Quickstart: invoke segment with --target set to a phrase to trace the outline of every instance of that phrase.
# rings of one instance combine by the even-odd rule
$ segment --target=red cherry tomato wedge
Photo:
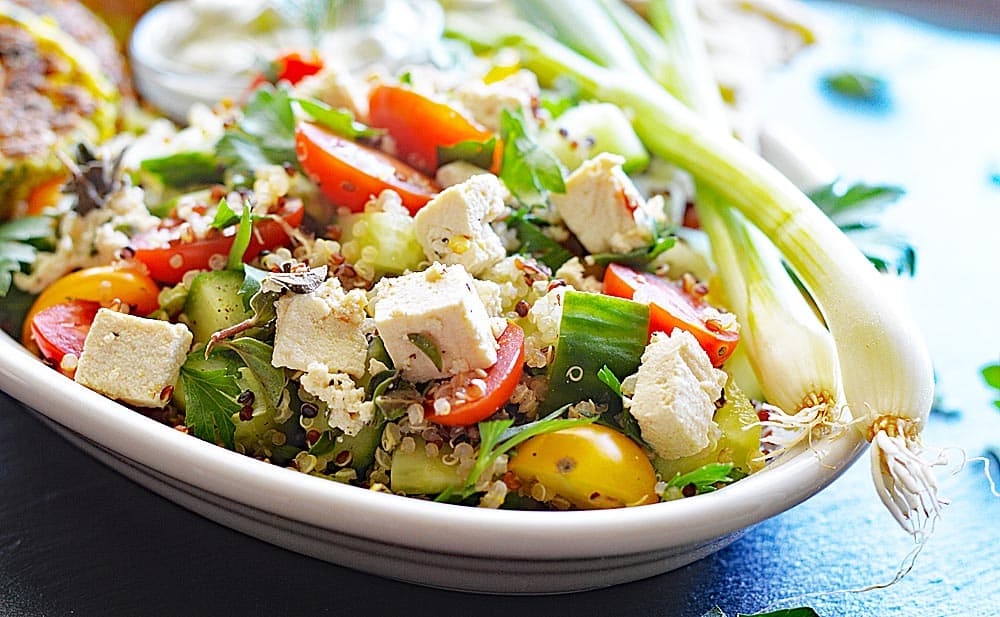
[[[425,407],[425,418],[434,423],[450,426],[465,426],[474,424],[490,416],[503,407],[513,394],[515,388],[519,382],[523,371],[524,355],[524,331],[514,323],[508,323],[507,328],[498,339],[498,358],[496,363],[487,370],[485,393],[481,398],[452,405],[448,414],[437,414],[433,412],[433,407],[429,402]]]
[[[694,335],[711,360],[713,366],[721,366],[732,353],[739,340],[739,332],[724,329],[702,314],[709,304],[687,293],[677,284],[653,274],[636,271],[628,267],[617,264],[610,264],[605,273],[603,288],[604,294],[630,299],[641,289],[650,306],[650,332],[672,332],[675,327],[685,330]]]
[[[255,78],[250,87],[251,90],[265,83],[276,83],[285,81],[292,85],[299,83],[306,77],[314,75],[324,68],[324,64],[321,58],[315,53],[308,57],[304,57],[298,52],[291,52],[280,56],[270,63],[269,70]]]
[[[83,300],[73,300],[45,308],[32,316],[30,323],[31,335],[43,357],[59,368],[65,354],[72,354],[79,357],[83,349],[84,342],[100,306],[98,302]],[[69,373],[73,371],[63,371]]]
[[[316,183],[327,198],[336,205],[346,207],[355,212],[361,212],[368,201],[386,189],[392,189],[400,195],[404,206],[412,213],[420,209],[440,191],[440,187],[430,178],[405,164],[382,152],[340,137],[314,124],[302,123],[296,128],[296,144],[299,161],[311,180]]]
[[[147,266],[151,278],[161,283],[174,285],[181,281],[185,272],[195,269],[208,270],[213,255],[227,256],[235,239],[236,225],[223,231],[213,230],[208,237],[187,242],[178,239],[172,240],[166,246],[155,244],[148,236],[138,235],[133,240],[134,258]],[[254,259],[263,249],[271,250],[287,243],[289,239],[284,226],[275,220],[264,219],[255,222],[249,245],[244,255],[245,262]],[[304,208],[300,201],[288,201],[285,209],[278,213],[285,224],[295,228],[302,224]]]
[[[439,168],[438,147],[453,146],[466,141],[484,143],[495,137],[492,133],[478,125],[447,104],[434,100],[403,86],[379,85],[372,90],[369,97],[369,121],[374,126],[386,129],[394,141],[397,154],[404,161],[425,173],[432,174]],[[501,149],[498,143],[493,155],[492,171],[496,171],[499,167]]]

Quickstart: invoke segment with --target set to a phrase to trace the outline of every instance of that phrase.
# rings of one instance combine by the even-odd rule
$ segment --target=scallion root
[[[938,489],[932,468],[947,463],[941,456],[931,460],[923,457],[924,450],[919,441],[919,432],[913,422],[902,418],[883,416],[872,423],[869,429],[869,438],[872,444],[871,460],[873,480],[879,497],[901,527],[918,541],[929,534],[941,513],[941,507],[949,502],[938,495]]]

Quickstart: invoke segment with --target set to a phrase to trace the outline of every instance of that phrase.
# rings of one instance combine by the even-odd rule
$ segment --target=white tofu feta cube
[[[97,313],[85,341],[74,378],[77,382],[110,398],[140,407],[163,408],[169,401],[192,342],[192,334],[185,325],[130,315],[102,308]]]
[[[315,74],[304,78],[295,86],[293,92],[296,97],[317,99],[335,109],[345,109],[351,112],[356,119],[362,122],[367,121],[369,111],[368,100],[370,87],[369,83],[344,68],[331,65],[327,63],[322,70]]]
[[[417,383],[446,377],[477,368],[487,369],[497,361],[497,345],[491,326],[491,320],[476,290],[473,279],[462,265],[445,266],[435,263],[427,270],[384,280],[374,302],[374,319],[377,330],[396,368],[401,370],[406,379]],[[411,335],[421,336],[433,343],[440,355],[441,369],[437,368],[431,358],[411,340]]]
[[[442,187],[446,188],[460,184],[478,175],[488,173],[488,171],[467,161],[461,160],[455,160],[439,167],[435,175],[435,181]]]
[[[727,374],[723,371],[713,368],[707,355],[690,332],[675,329],[671,335],[656,333],[644,352],[638,372],[629,411],[639,424],[642,436],[660,457],[669,460],[695,454],[708,447],[718,429],[713,420],[715,405],[727,380]]]
[[[485,128],[499,133],[501,110],[506,109],[519,111],[526,116],[530,115],[539,96],[540,90],[536,76],[529,71],[521,70],[506,78],[492,83],[472,82],[463,85],[456,89],[454,94],[471,117]]]
[[[313,292],[306,294],[287,294],[275,302],[276,316],[275,337],[272,364],[276,367],[286,367],[297,370],[307,370],[310,363],[319,362],[335,372],[343,372],[359,378],[365,373],[367,342],[364,332],[365,310],[368,300],[364,290],[355,290],[345,293],[337,279],[333,278],[326,281]]]
[[[320,362],[311,362],[299,381],[304,390],[326,404],[326,418],[330,428],[342,430],[349,435],[355,435],[370,422],[374,414],[374,403],[364,401],[365,392],[363,388],[356,387],[354,382],[349,375],[337,372],[331,373],[326,365]]]
[[[503,214],[505,210],[503,198],[504,190],[498,178],[490,174],[481,174],[443,191],[418,211],[414,217],[414,227],[417,238],[429,260],[449,264],[462,264],[469,273],[476,275],[503,259],[506,253],[503,243],[489,223]]]
[[[654,221],[663,217],[661,201],[661,212],[656,212],[655,204],[648,206],[633,183],[621,168],[624,159],[616,154],[602,153],[585,162],[566,179],[566,193],[550,195],[550,200],[568,228],[575,234],[582,245],[591,253],[615,252],[622,253],[650,244],[653,238]]]

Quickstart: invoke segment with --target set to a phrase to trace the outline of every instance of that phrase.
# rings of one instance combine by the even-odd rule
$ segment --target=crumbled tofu
[[[492,83],[472,82],[464,84],[455,90],[454,94],[465,109],[473,119],[484,127],[494,132],[499,132],[501,111],[505,109],[519,111],[526,116],[530,116],[539,96],[540,91],[536,76],[529,71],[521,70],[506,78]]]
[[[490,317],[491,323],[491,327],[494,337],[498,338],[507,329],[508,321],[504,315],[503,302],[503,290],[500,284],[487,280],[473,279],[474,287],[487,312]]]
[[[564,295],[570,288],[566,286],[560,286],[551,290],[534,302],[528,313],[529,320],[535,327],[535,331],[530,333],[525,340],[525,361],[528,366],[534,368],[542,368],[547,366],[552,357],[559,338],[559,331],[563,310]]]
[[[374,403],[364,401],[365,392],[363,388],[356,387],[354,382],[349,375],[338,372],[331,373],[328,366],[320,362],[311,362],[299,381],[304,390],[326,404],[326,418],[330,428],[342,430],[349,435],[355,435],[372,420],[374,412]]]
[[[365,308],[368,301],[366,293],[359,289],[345,293],[338,279],[330,278],[309,294],[287,294],[275,302],[276,324],[272,364],[277,367],[285,367],[305,371],[312,362],[319,362],[336,372],[343,372],[359,378],[365,373],[367,342],[364,331]]]
[[[675,329],[671,335],[655,333],[645,351],[637,373],[629,410],[640,426],[642,436],[660,457],[669,460],[695,454],[708,447],[718,428],[713,421],[715,405],[727,380],[727,374],[723,371],[713,368],[707,355],[690,332]]]
[[[503,243],[489,223],[504,214],[503,189],[498,178],[490,174],[481,174],[443,191],[418,211],[414,217],[414,228],[417,238],[429,260],[449,264],[462,264],[469,273],[476,275],[503,259],[506,253]]]
[[[185,325],[125,314],[102,308],[97,313],[85,341],[74,378],[77,382],[110,398],[140,407],[163,408],[169,401],[192,342],[192,334]]]
[[[409,381],[420,382],[443,378],[473,369],[490,367],[497,361],[497,347],[489,315],[474,286],[474,280],[461,265],[444,266],[436,263],[426,270],[382,281],[374,299],[374,319],[377,330],[395,366]],[[437,368],[429,356],[411,341],[410,335],[419,335],[433,343],[441,357],[441,370]]]
[[[664,218],[661,200],[652,200],[648,205],[621,167],[624,159],[618,155],[602,153],[584,163],[566,179],[566,192],[561,194],[553,193],[549,198],[568,228],[573,232],[584,247],[591,253],[613,252],[623,253],[652,243],[655,222]],[[657,213],[657,203],[661,207]]]
[[[577,290],[593,293],[602,293],[602,283],[595,277],[585,273],[583,264],[578,257],[573,257],[560,266],[555,273],[555,277],[562,280],[568,285]]]
[[[477,175],[489,173],[484,169],[465,160],[456,160],[439,167],[435,176],[435,180],[440,186],[445,188],[460,184],[468,180]]]

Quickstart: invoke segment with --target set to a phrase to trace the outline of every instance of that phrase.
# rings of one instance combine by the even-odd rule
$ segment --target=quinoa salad
[[[348,73],[316,57],[292,54],[238,103],[193,108],[183,129],[162,118],[91,148],[82,144],[52,205],[13,220],[49,227],[30,266],[13,273],[10,297],[29,297],[20,333],[23,344],[66,377],[183,433],[290,470],[377,491],[489,508],[582,509],[643,505],[716,490],[763,467],[760,393],[740,347],[740,325],[713,282],[716,275],[692,209],[694,184],[688,173],[648,153],[623,108],[582,98],[570,89],[540,88],[536,75],[514,64],[471,62],[458,71],[416,66],[400,72]]]

